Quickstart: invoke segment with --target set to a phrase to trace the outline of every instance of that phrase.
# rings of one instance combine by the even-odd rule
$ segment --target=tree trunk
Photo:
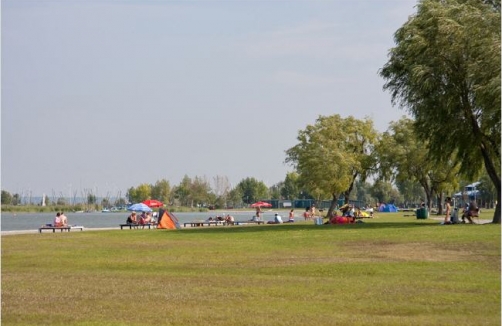
[[[333,212],[335,211],[338,204],[338,199],[339,195],[337,194],[333,194],[332,200],[329,208],[328,211],[327,215],[328,219],[331,218]]]
[[[495,210],[494,216],[492,222],[493,223],[500,224],[501,222],[501,206],[500,199],[497,203]],[[498,198],[500,198],[501,194],[499,190],[498,193]]]
[[[437,215],[442,215],[443,213],[443,205],[442,205],[444,197],[442,192],[436,196],[437,200],[437,204],[438,210]]]

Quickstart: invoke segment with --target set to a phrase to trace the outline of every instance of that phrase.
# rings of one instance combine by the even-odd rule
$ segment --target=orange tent
[[[178,220],[173,214],[166,211],[165,211],[161,218],[159,223],[157,227],[159,229],[179,229],[180,227]]]

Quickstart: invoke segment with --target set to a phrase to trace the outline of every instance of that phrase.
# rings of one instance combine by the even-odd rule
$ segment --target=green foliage
[[[90,193],[87,196],[87,203],[88,205],[92,205],[96,204],[97,200],[96,196],[94,194]]]
[[[469,1],[451,0],[445,1],[425,0],[418,3],[416,15],[412,16],[395,34],[396,47],[390,50],[390,58],[379,73],[386,81],[384,88],[391,91],[393,102],[408,109],[415,118],[416,131],[420,140],[428,142],[429,158],[440,164],[454,156],[455,161],[460,164],[460,171],[468,180],[477,177],[483,165],[501,197],[500,165],[501,133],[501,73],[501,55],[500,51],[501,29],[500,2],[486,4],[482,1]],[[494,221],[500,222],[500,204],[494,214]]]
[[[345,194],[347,200],[355,181],[360,176],[363,180],[371,172],[375,165],[374,147],[378,136],[370,119],[358,120],[352,117],[342,118],[339,114],[327,117],[321,116],[316,120],[315,125],[308,125],[305,129],[300,131],[297,138],[299,143],[286,151],[286,162],[292,164],[299,174],[299,182],[301,186],[306,188],[316,198],[332,197],[332,204],[329,210],[328,215],[332,212],[336,205],[340,194]]]
[[[412,181],[421,185],[426,196],[427,207],[431,207],[434,195],[443,193],[444,191],[458,188],[458,181],[457,177],[459,164],[451,158],[443,157],[440,165],[430,159],[430,153],[427,141],[422,141],[418,138],[416,128],[412,119],[402,117],[399,121],[391,123],[388,131],[383,134],[380,142],[377,147],[378,159],[380,166],[380,179],[384,180],[395,179],[397,183],[402,184],[406,182]]]
[[[151,198],[149,199],[155,199],[167,204],[170,202],[171,188],[169,181],[165,179],[163,179],[156,181],[156,182],[151,188]]]
[[[144,183],[136,187],[136,188],[132,187],[128,189],[127,194],[128,200],[132,203],[139,203],[150,198],[151,198],[151,196],[152,186],[148,184]]]
[[[248,204],[265,199],[269,198],[269,194],[268,187],[261,181],[256,180],[258,179],[248,177],[239,182],[236,187],[242,195],[242,201]]]
[[[288,199],[291,200],[295,199],[300,198],[300,190],[299,177],[298,173],[294,172],[289,172],[286,176],[284,181],[283,186],[281,189],[281,194],[284,199]]]
[[[2,190],[1,193],[1,204],[4,205],[10,205],[12,202],[13,197],[12,196],[8,191]]]

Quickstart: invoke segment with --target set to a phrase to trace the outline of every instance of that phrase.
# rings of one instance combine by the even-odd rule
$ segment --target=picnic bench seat
[[[43,226],[39,228],[39,233],[42,233],[42,230],[52,230],[54,234],[56,230],[60,230],[61,232],[65,231],[69,232],[73,229],[80,229],[82,232],[84,228],[83,226],[65,226],[61,227],[49,226]]]
[[[184,227],[186,227],[189,225],[192,227],[201,227],[205,225],[209,226],[213,225],[217,226],[218,225],[224,225],[224,221],[190,221],[192,222],[188,222],[184,223]]]
[[[265,221],[261,220],[254,221],[252,220],[250,221],[235,221],[234,224],[237,225],[255,224],[261,225],[259,224],[265,224]]]
[[[119,225],[122,231],[124,227],[131,229],[134,228],[139,229],[137,228],[141,227],[143,228],[148,227],[148,229],[152,229],[151,228],[156,226],[156,224],[152,223],[140,224],[124,223],[126,224],[121,224]]]

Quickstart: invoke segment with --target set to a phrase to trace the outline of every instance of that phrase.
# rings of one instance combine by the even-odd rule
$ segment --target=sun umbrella
[[[146,205],[151,208],[158,207],[163,207],[164,205],[163,203],[157,200],[149,199],[142,202],[142,203]]]
[[[150,212],[152,211],[152,209],[146,205],[142,203],[136,203],[138,204],[134,204],[128,207],[127,210],[132,211]]]
[[[254,203],[250,206],[253,207],[271,207],[273,206],[269,203],[261,201]]]

